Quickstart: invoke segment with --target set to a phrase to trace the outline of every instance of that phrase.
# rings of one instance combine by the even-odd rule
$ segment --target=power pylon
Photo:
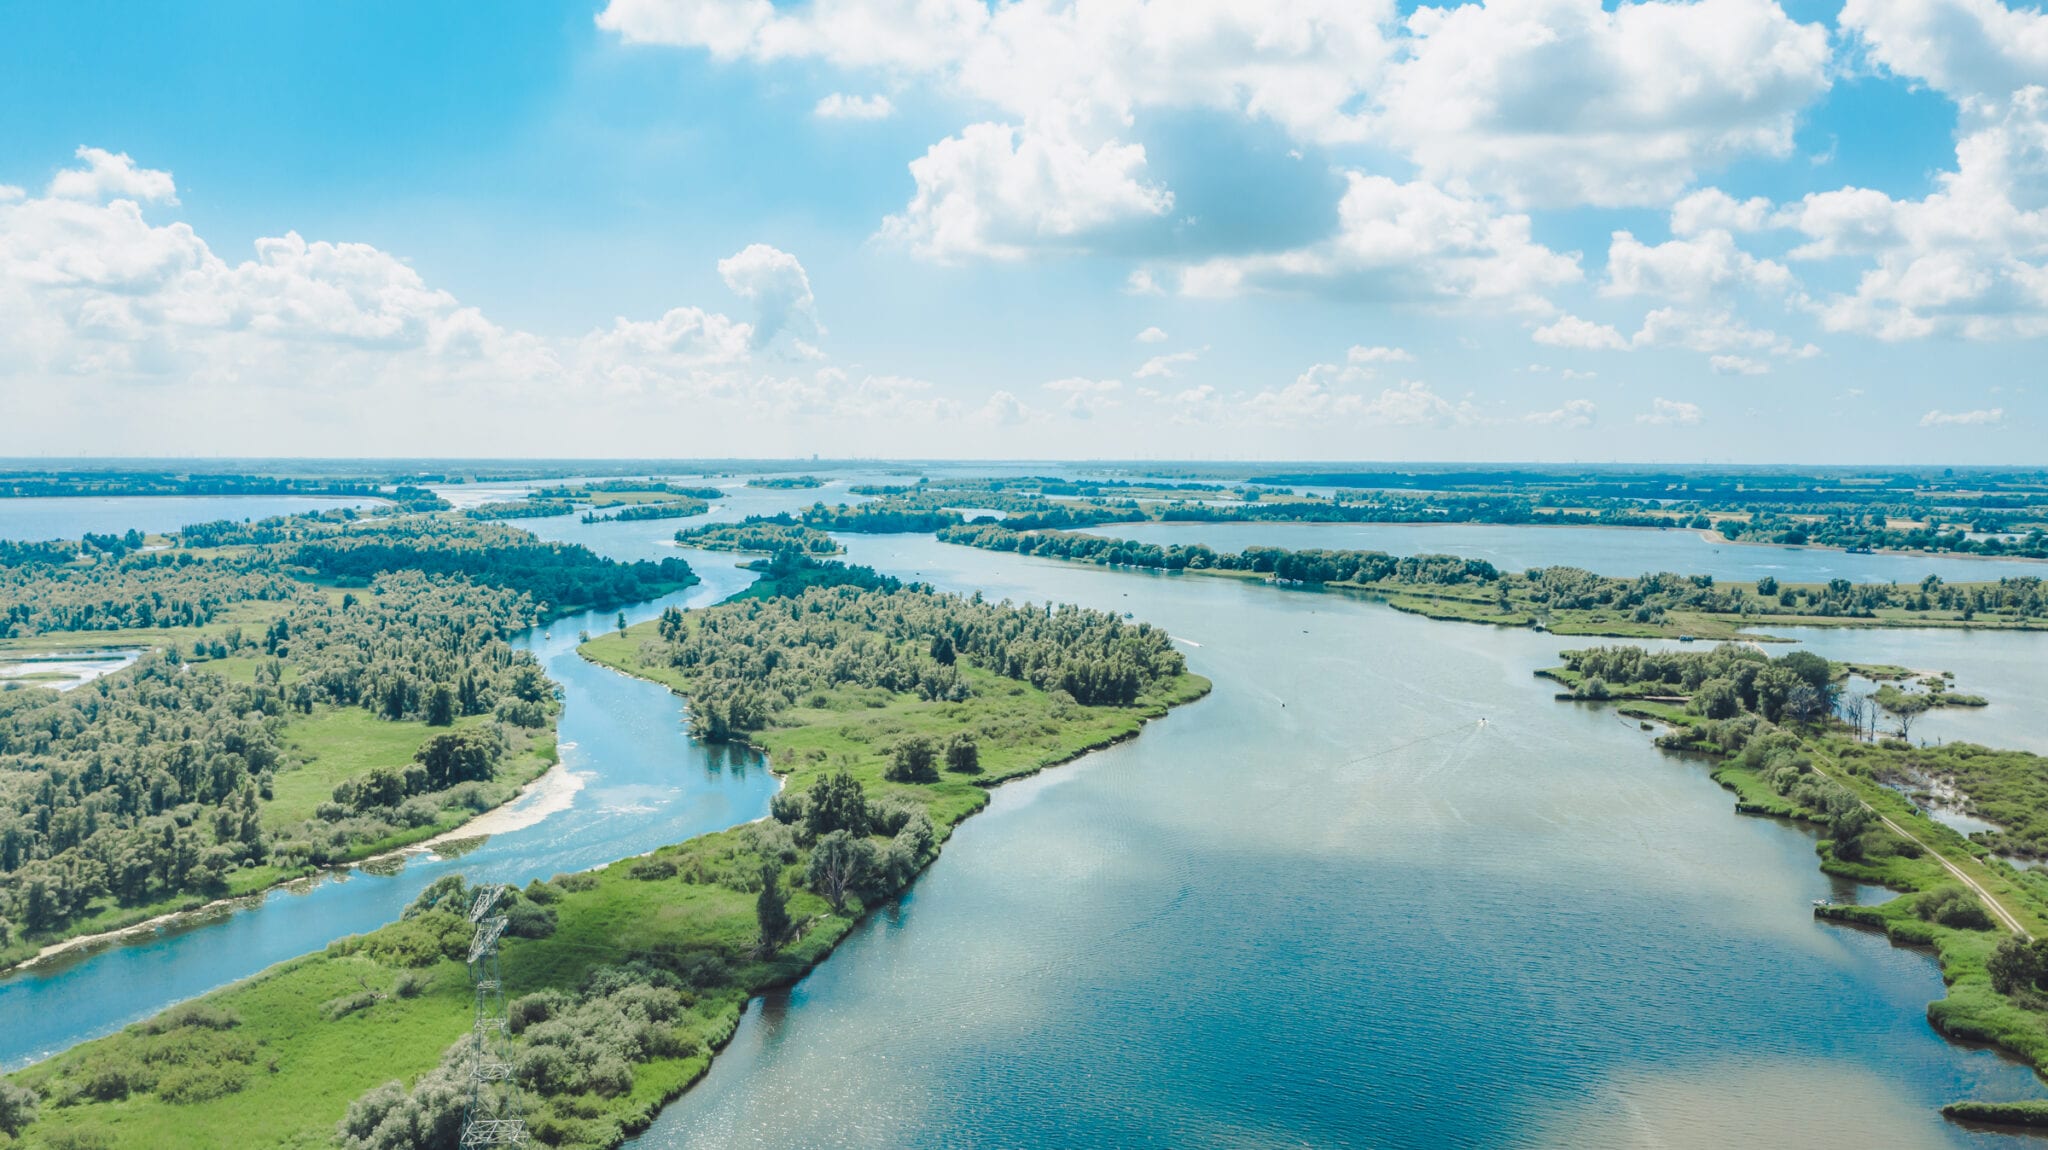
[[[512,1066],[512,1046],[500,967],[498,944],[509,923],[504,915],[492,913],[507,890],[502,884],[479,888],[469,918],[476,928],[467,964],[475,994],[471,1095],[459,1144],[465,1150],[474,1147],[524,1146],[529,1143]]]

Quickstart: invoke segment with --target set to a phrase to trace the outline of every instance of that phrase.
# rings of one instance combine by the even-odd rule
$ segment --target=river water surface
[[[1945,1146],[2006,1140],[1946,1125],[1936,1108],[1950,1099],[2038,1096],[2030,1071],[1936,1037],[1922,1013],[1942,985],[1929,958],[1811,919],[1813,898],[1867,896],[1819,873],[1808,834],[1773,821],[1740,817],[1701,766],[1655,752],[1646,733],[1605,709],[1560,703],[1530,671],[1555,662],[1556,637],[1426,621],[1359,600],[1208,579],[1086,569],[904,537],[848,538],[854,560],[956,589],[1130,611],[1169,629],[1217,690],[1118,748],[998,792],[901,904],[867,924],[809,979],[751,1012],[705,1082],[663,1113],[639,1147],[1606,1146]]]

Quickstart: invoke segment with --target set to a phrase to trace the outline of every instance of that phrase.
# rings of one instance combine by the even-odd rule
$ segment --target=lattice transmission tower
[[[505,915],[492,913],[507,890],[502,884],[479,888],[469,916],[476,929],[467,964],[476,997],[470,1098],[459,1143],[462,1148],[529,1145],[529,1136],[523,1118],[512,1063],[512,1045],[501,973],[498,945],[509,923]]]

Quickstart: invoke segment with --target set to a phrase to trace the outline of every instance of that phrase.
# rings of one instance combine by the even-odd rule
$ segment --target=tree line
[[[1374,551],[1299,550],[1255,546],[1233,554],[1198,544],[1161,545],[1088,534],[1018,530],[1007,522],[966,524],[939,532],[940,540],[979,548],[1123,567],[1169,571],[1227,570],[1269,575],[1282,582],[1389,587],[1474,585],[1492,589],[1502,610],[1608,610],[1636,623],[1659,624],[1674,610],[1730,615],[1874,618],[1880,610],[1954,610],[1967,621],[1981,615],[2021,620],[2048,619],[2048,581],[2032,576],[2004,577],[1992,583],[1949,585],[1932,575],[1918,584],[1855,584],[1839,578],[1824,584],[1786,586],[1767,576],[1750,588],[1718,584],[1712,576],[1657,573],[1621,579],[1563,565],[1504,573],[1486,561],[1447,556],[1397,557]]]

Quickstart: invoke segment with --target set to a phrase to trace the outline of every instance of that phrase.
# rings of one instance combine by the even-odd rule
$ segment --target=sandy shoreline
[[[127,936],[151,933],[186,919],[206,916],[240,906],[254,906],[278,890],[415,855],[432,853],[437,846],[453,841],[512,832],[536,825],[551,815],[569,808],[585,781],[558,761],[541,775],[522,786],[510,800],[425,840],[348,863],[321,868],[312,874],[299,876],[247,894],[217,899],[192,908],[168,912],[124,927],[73,937],[44,947],[33,956],[0,970],[0,977],[30,968],[75,950],[118,942]]]

